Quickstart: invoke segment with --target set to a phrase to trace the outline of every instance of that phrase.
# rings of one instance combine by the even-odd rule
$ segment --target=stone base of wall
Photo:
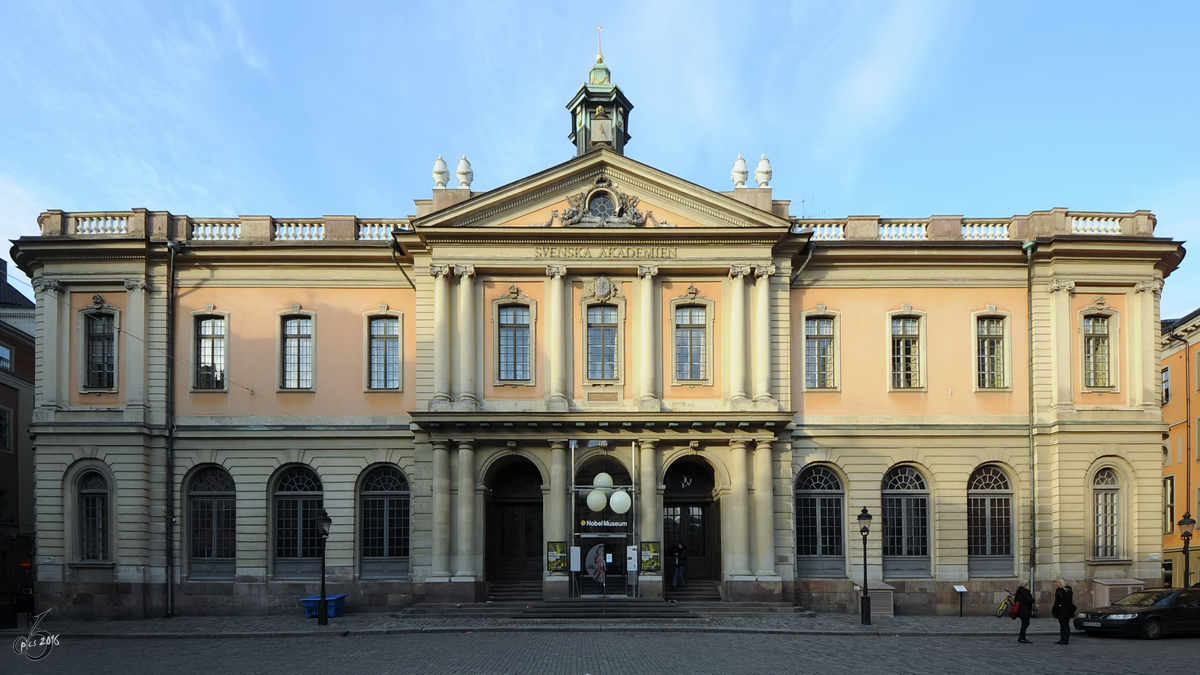
[[[964,582],[946,582],[931,580],[883,580],[894,589],[894,614],[899,615],[923,615],[958,616],[960,609],[960,593],[954,590],[955,585],[965,586],[969,592],[962,595],[962,611],[965,616],[991,616],[1007,595],[1006,588],[1014,592],[1019,582],[1016,578],[1000,579],[974,579]],[[855,614],[859,612],[857,583],[848,579],[810,580],[795,581],[795,601],[798,606],[817,612],[835,612]],[[1050,604],[1038,608],[1042,614],[1049,616]],[[1079,601],[1079,593],[1076,589],[1076,604],[1082,607]]]
[[[320,581],[288,582],[245,582],[197,581],[178,584],[174,589],[174,614],[179,616],[222,615],[283,615],[304,613],[301,598],[320,593]],[[37,586],[39,612],[51,608],[57,617],[92,620],[157,618],[165,615],[166,591],[164,584],[39,582]],[[411,582],[370,580],[351,583],[326,583],[327,595],[346,593],[344,613],[398,611],[424,600],[423,590]]]
[[[754,579],[745,581],[735,580],[728,580],[724,582],[724,589],[722,593],[722,600],[737,602],[784,602],[783,589],[783,584],[781,580],[760,580]]]

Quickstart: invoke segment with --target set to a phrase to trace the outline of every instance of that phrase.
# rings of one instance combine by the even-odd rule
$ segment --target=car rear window
[[[1160,591],[1147,591],[1135,592],[1120,599],[1114,604],[1120,606],[1168,606],[1174,591],[1166,590]]]

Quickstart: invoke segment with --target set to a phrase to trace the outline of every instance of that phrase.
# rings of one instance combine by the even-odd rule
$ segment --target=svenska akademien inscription
[[[534,247],[534,258],[575,259],[581,258],[618,259],[673,259],[677,257],[677,247],[656,246],[609,246],[605,247],[565,246]]]

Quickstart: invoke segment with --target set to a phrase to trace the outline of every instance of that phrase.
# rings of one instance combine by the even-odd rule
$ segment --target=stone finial
[[[739,154],[731,172],[731,179],[734,183],[734,188],[745,187],[745,183],[749,176],[748,167],[743,157]]]
[[[758,163],[755,173],[755,177],[758,187],[762,188],[769,187],[769,182],[772,178],[773,174],[770,162],[764,154]]]
[[[457,165],[456,174],[458,180],[461,188],[469,189],[474,176],[470,163],[464,155]]]
[[[433,166],[432,173],[436,188],[446,188],[450,176],[447,165],[443,158],[439,155]]]

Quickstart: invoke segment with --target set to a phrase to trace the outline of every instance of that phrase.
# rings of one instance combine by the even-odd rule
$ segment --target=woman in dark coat
[[[1051,614],[1058,619],[1060,627],[1060,640],[1054,644],[1069,645],[1070,629],[1070,622],[1077,608],[1073,602],[1073,589],[1061,578],[1055,581],[1055,599]]]
[[[1017,616],[1020,620],[1021,624],[1018,643],[1031,643],[1026,637],[1026,632],[1029,625],[1033,606],[1033,597],[1028,587],[1028,581],[1021,581],[1015,594],[1014,601],[1020,605],[1017,608]]]

